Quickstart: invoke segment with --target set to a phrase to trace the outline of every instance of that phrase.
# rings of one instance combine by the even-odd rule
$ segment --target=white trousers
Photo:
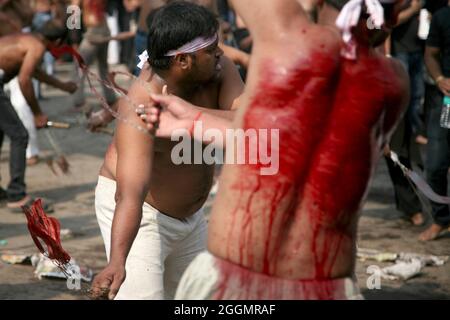
[[[19,82],[17,76],[9,82],[10,96],[11,103],[27,131],[29,135],[29,140],[26,152],[26,158],[28,159],[39,154],[39,146],[37,136],[37,131],[34,120],[34,116],[29,105],[28,104],[25,99],[20,88]]]
[[[202,209],[188,218],[179,220],[163,214],[145,202],[143,208],[143,215],[139,230],[132,246],[126,262],[126,278],[115,298],[119,300],[130,299],[136,300],[140,299],[157,300],[174,298],[175,292],[181,277],[187,267],[199,253],[205,250],[207,228],[204,213]],[[105,245],[107,256],[109,262],[111,230],[115,207],[116,182],[100,175],[95,193],[95,206],[97,218]]]

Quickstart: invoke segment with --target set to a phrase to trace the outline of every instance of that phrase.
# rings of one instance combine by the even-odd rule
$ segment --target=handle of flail
[[[70,128],[70,124],[61,122],[48,121],[47,123],[47,127],[49,127],[61,129],[68,129]]]

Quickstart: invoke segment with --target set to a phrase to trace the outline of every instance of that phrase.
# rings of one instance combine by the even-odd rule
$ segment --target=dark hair
[[[68,29],[63,25],[57,23],[51,20],[47,22],[41,27],[36,30],[39,33],[45,38],[50,41],[63,40],[67,37]]]
[[[147,20],[149,28],[148,45],[147,49],[149,56],[148,62],[153,67],[157,69],[169,69],[171,62],[171,58],[164,56],[168,51],[177,49],[182,46],[198,37],[212,37],[218,30],[219,26],[218,21],[213,13],[204,7],[194,4],[182,1],[177,1],[166,5],[154,11]]]

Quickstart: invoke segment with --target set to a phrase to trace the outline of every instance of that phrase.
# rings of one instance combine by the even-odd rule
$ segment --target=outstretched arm
[[[155,130],[158,122],[158,128],[156,132],[157,136],[169,138],[177,131],[181,130],[191,135],[194,139],[203,143],[213,143],[218,147],[225,148],[224,141],[203,141],[203,134],[207,131],[211,129],[219,130],[225,138],[226,130],[232,127],[232,119],[229,119],[232,112],[231,110],[215,110],[213,114],[210,109],[206,109],[195,106],[176,96],[172,95],[162,95],[152,94],[152,100],[162,108],[162,112],[158,107],[151,107],[141,112],[141,117],[146,123],[148,130]],[[202,124],[202,131],[193,130],[195,125],[200,120]]]
[[[33,77],[38,80],[49,85],[59,89],[68,93],[73,93],[77,90],[77,86],[78,87],[76,83],[71,81],[65,82],[61,81],[55,77],[48,74],[38,67],[35,70]]]
[[[153,158],[153,137],[138,130],[134,126],[142,126],[142,122],[125,100],[121,100],[119,104],[119,112],[121,116],[126,118],[128,123],[118,121],[116,136],[117,159],[116,176],[117,187],[116,194],[116,206],[112,226],[110,260],[108,266],[95,278],[92,286],[94,295],[101,293],[99,288],[109,288],[109,299],[113,299],[117,293],[125,278],[125,263],[130,250],[139,229],[142,216],[142,207],[149,188]],[[148,96],[139,85],[135,84],[130,90],[129,97],[134,101],[140,103],[148,102]]]
[[[45,47],[39,42],[30,39],[29,45],[30,45],[26,53],[18,75],[18,80],[20,88],[27,103],[30,107],[33,113],[35,120],[35,124],[37,128],[45,127],[48,119],[43,113],[40,107],[37,99],[35,95],[32,83],[32,77],[37,67],[40,62],[45,51]]]
[[[309,19],[298,0],[244,0],[231,0],[230,2],[238,15],[243,19],[253,37],[255,45],[260,41],[264,40],[277,39],[282,35],[284,30],[291,28],[291,24],[300,21],[304,21],[305,23],[309,23]]]

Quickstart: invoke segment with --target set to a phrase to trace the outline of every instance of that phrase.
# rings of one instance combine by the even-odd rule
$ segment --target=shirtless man
[[[208,252],[200,254],[186,270],[176,294],[176,299],[343,299],[360,298],[354,274],[358,214],[366,195],[369,182],[384,146],[407,103],[408,89],[406,74],[400,64],[379,54],[375,49],[387,36],[387,27],[394,25],[398,4],[385,5],[385,23],[382,30],[367,30],[365,7],[356,28],[350,29],[354,41],[344,46],[335,23],[340,9],[346,1],[328,0],[321,4],[319,12],[319,26],[311,24],[296,0],[234,0],[233,4],[249,28],[254,39],[254,50],[245,93],[232,127],[247,129],[279,129],[279,150],[274,149],[270,152],[279,152],[279,173],[269,176],[260,175],[261,163],[240,165],[225,164],[208,228]],[[183,118],[183,123],[193,123],[193,106],[185,105],[178,98],[153,95],[154,101],[163,105],[177,118]],[[204,127],[212,127],[213,119],[210,115],[201,117]],[[222,129],[228,127],[222,118],[215,127]],[[160,125],[164,132],[164,116],[162,112]],[[152,110],[149,117],[156,116]]]
[[[142,122],[135,112],[135,107],[130,107],[125,100],[120,100],[119,111],[128,123],[118,121],[116,135],[105,157],[96,191],[96,212],[109,260],[108,266],[95,278],[92,287],[94,296],[102,295],[101,288],[109,288],[109,299],[169,299],[173,297],[182,273],[195,256],[205,248],[206,228],[202,207],[209,194],[213,178],[214,166],[203,164],[189,164],[175,165],[171,158],[171,150],[176,143],[166,139],[154,139],[130,125],[142,126]],[[211,108],[203,109],[204,113],[221,114],[236,107],[237,99],[243,91],[243,84],[233,63],[223,56],[218,44],[218,23],[214,15],[204,8],[193,4],[185,2],[170,4],[157,10],[149,27],[149,37],[154,40],[148,45],[149,58],[137,81],[131,86],[128,96],[137,104],[149,104],[149,92],[161,92],[165,85],[169,93],[177,95],[194,104]]]
[[[47,125],[47,116],[43,113],[35,96],[31,80],[33,77],[41,81],[67,92],[75,92],[76,84],[69,82],[62,82],[46,74],[38,67],[45,52],[50,46],[57,45],[66,34],[66,30],[56,25],[52,22],[48,22],[37,34],[26,34],[18,33],[0,37],[0,76],[1,80],[0,93],[0,146],[5,133],[11,140],[11,146],[10,169],[11,181],[8,187],[8,206],[11,210],[22,212],[21,207],[31,202],[31,198],[26,194],[25,181],[25,152],[28,141],[28,135],[26,130],[13,107],[3,91],[3,86],[17,75],[21,90],[34,115],[35,124],[38,129]]]
[[[106,18],[106,6],[107,0],[77,0],[72,3],[81,7],[83,14],[81,19],[86,30],[79,48],[79,52],[87,66],[91,65],[95,59],[97,60],[100,78],[106,80],[108,73],[107,55],[108,47],[108,42],[99,41],[98,39],[106,38],[110,36],[110,31],[107,25]],[[84,82],[85,76],[82,74],[78,76],[81,78],[80,86],[74,95],[74,102],[75,110],[81,110],[85,103]],[[103,92],[107,103],[111,106],[116,101],[116,97],[113,91],[102,85]]]
[[[105,38],[105,40],[117,40],[121,41],[133,36],[135,37],[136,68],[133,75],[139,76],[140,68],[137,67],[140,60],[139,56],[147,49],[149,16],[153,12],[164,5],[175,1],[173,0],[124,0],[124,5],[127,10],[131,12],[140,7],[140,11],[138,21],[138,27],[136,32],[125,32],[113,37]],[[250,55],[242,51],[227,45],[220,43],[220,47],[224,52],[224,54],[234,62],[247,70],[250,60]],[[103,108],[102,109],[91,114],[88,121],[89,128],[93,131],[100,127],[106,126],[107,125],[114,120],[114,118],[110,111]],[[216,0],[185,0],[185,1],[203,6],[215,14],[218,12]],[[118,105],[113,105],[114,110]]]

